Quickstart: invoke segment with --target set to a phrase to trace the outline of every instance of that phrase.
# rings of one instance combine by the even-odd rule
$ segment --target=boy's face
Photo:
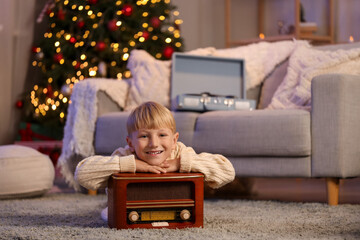
[[[168,128],[162,128],[158,129],[140,129],[130,134],[127,138],[127,142],[132,151],[136,153],[137,158],[146,162],[151,165],[158,165],[167,159],[171,156],[171,152],[175,149],[177,140],[179,135],[178,133],[174,133]]]

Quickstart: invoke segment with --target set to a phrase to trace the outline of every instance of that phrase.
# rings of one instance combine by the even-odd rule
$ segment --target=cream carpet
[[[229,200],[206,200],[204,208],[204,228],[195,228],[179,230],[160,229],[120,230],[109,229],[100,217],[100,210],[106,206],[106,196],[102,194],[97,196],[92,196],[76,193],[51,193],[39,198],[16,200],[0,200],[0,239],[157,239],[197,239],[327,239],[360,239],[360,205],[351,205],[347,204],[331,207],[325,204],[315,203],[288,203],[269,201]]]

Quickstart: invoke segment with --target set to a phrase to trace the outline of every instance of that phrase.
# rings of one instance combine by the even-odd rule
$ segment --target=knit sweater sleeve
[[[225,157],[219,154],[202,153],[198,154],[190,147],[186,147],[183,143],[178,143],[178,154],[180,158],[180,172],[200,172],[204,174],[205,180],[211,188],[219,188],[233,181],[235,177],[235,171],[230,161]]]
[[[135,157],[127,149],[123,148],[119,148],[110,156],[101,156],[97,155],[86,158],[79,163],[76,168],[75,173],[75,178],[79,184],[88,189],[95,190],[99,188],[103,188],[107,187],[107,183],[109,178],[113,173],[122,172],[135,172],[136,168],[135,163]]]

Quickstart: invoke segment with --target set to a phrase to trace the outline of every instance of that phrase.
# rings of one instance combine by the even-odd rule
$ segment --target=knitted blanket
[[[66,123],[65,125],[62,152],[58,160],[58,166],[67,183],[76,190],[80,189],[78,183],[74,180],[73,171],[70,167],[73,165],[72,161],[75,155],[87,157],[95,154],[93,145],[95,125],[97,117],[97,101],[98,103],[97,95],[98,91],[104,91],[119,107],[124,108],[125,106],[125,102],[128,92],[128,82],[111,79],[88,79],[75,84],[71,96],[71,104],[69,105]]]
[[[329,51],[317,50],[308,45],[297,45],[289,60],[289,64],[285,78],[276,91],[267,109],[302,109],[310,111],[311,109],[311,82],[314,77],[322,74],[337,73],[360,75],[360,48],[356,48],[347,50],[340,49],[335,51]]]

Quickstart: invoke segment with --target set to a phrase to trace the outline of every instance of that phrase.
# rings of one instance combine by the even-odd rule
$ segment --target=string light
[[[127,61],[129,56],[129,54],[127,53],[125,53],[122,58],[124,60],[122,61]]]

